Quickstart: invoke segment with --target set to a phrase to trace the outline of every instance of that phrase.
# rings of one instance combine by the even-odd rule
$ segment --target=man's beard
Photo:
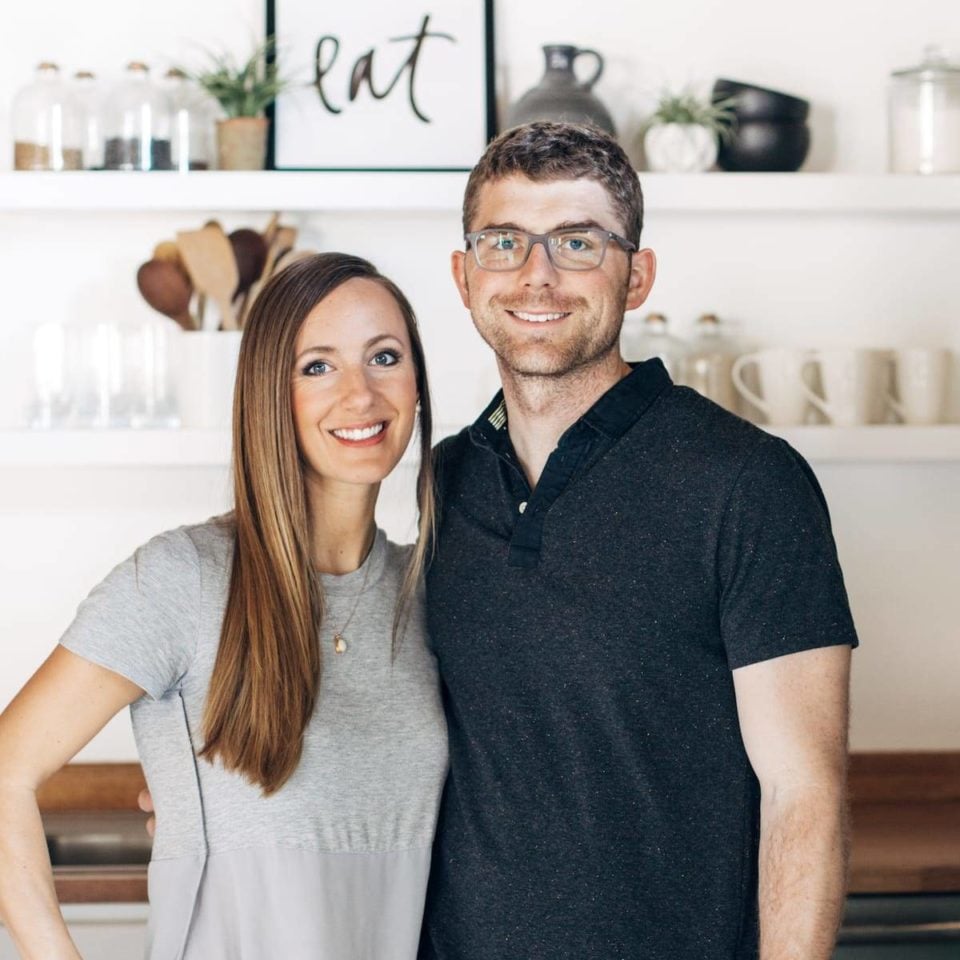
[[[541,337],[536,337],[536,326],[532,322],[528,337],[512,335],[506,324],[495,321],[482,324],[474,321],[481,336],[498,357],[501,366],[516,376],[524,378],[537,377],[560,378],[592,364],[605,357],[618,346],[621,323],[611,324],[609,329],[599,329],[599,320],[591,331],[590,325],[580,328],[575,335],[556,338],[552,331],[545,330]],[[532,299],[528,297],[497,297],[490,301],[488,308],[491,313],[501,311],[577,313],[582,317],[589,314],[589,302],[585,298],[554,296],[547,298]],[[622,303],[617,305],[618,315],[622,319],[625,304],[625,293]]]

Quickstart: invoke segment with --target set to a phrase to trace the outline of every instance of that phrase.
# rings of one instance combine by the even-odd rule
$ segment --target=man
[[[658,360],[629,367],[617,347],[624,313],[643,304],[655,279],[655,254],[639,247],[643,205],[637,178],[621,148],[598,131],[536,122],[495,139],[471,174],[464,202],[465,250],[452,254],[453,278],[478,330],[496,354],[504,388],[474,425],[438,447],[439,523],[437,549],[428,580],[428,626],[441,671],[452,762],[440,814],[421,945],[422,960],[747,960],[825,960],[830,956],[844,897],[846,835],[844,794],[850,648],[857,644],[822,493],[807,465],[788,445],[671,382]]]

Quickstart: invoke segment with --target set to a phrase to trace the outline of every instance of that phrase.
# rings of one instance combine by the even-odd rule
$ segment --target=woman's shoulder
[[[172,574],[179,570],[194,570],[212,565],[219,569],[228,568],[232,553],[234,538],[233,513],[229,513],[209,518],[203,522],[182,525],[157,534],[137,548],[132,557],[136,567],[154,570],[162,569]]]

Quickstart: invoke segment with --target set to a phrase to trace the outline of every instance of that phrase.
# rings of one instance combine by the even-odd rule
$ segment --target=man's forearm
[[[761,809],[761,834],[759,868],[760,960],[830,960],[842,914],[846,889],[849,837],[846,799],[844,789],[818,786],[802,793],[763,801]]]

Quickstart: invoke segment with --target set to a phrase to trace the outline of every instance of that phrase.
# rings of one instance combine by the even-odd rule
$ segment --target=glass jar
[[[73,83],[74,97],[79,109],[83,144],[83,165],[85,169],[93,170],[102,169],[104,160],[103,99],[99,84],[94,74],[89,71],[79,71],[74,74]]]
[[[662,361],[672,380],[676,383],[685,383],[688,349],[684,341],[669,334],[667,317],[659,313],[650,313],[639,323],[634,319],[629,319],[625,322],[621,335],[621,346],[623,357],[628,361],[642,361],[656,357]]]
[[[213,165],[216,104],[179,69],[172,68],[163,77],[162,88],[167,97],[171,114],[171,159],[173,168],[181,172],[211,169]]]
[[[41,62],[37,68],[34,80],[15,94],[12,106],[12,120],[14,139],[14,169],[19,170],[48,171],[80,170],[83,166],[82,137],[79,108],[61,77],[58,66],[50,62]]]
[[[111,170],[172,170],[170,109],[165,95],[155,87],[149,76],[149,69],[143,62],[131,62],[126,69],[124,79],[120,82],[110,98],[104,121],[105,130],[104,167]]]
[[[889,99],[890,170],[896,173],[938,174],[960,172],[960,66],[948,62],[937,46],[927,46],[921,65],[897,71],[891,75]]]
[[[731,412],[738,412],[737,394],[733,384],[732,373],[733,362],[740,351],[735,340],[724,332],[721,322],[715,314],[704,314],[696,321],[694,334],[687,358],[685,384]]]

